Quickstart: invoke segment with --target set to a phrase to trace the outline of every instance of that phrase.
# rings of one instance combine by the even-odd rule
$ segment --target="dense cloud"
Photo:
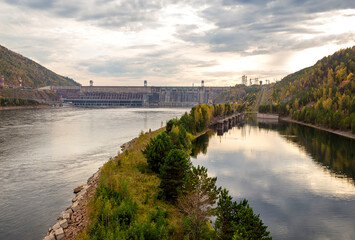
[[[354,38],[354,32],[347,34],[343,34],[338,37],[336,35],[323,37],[321,31],[309,27],[313,25],[319,25],[323,23],[311,22],[323,12],[326,12],[326,17],[333,17],[334,12],[327,12],[333,10],[355,8],[355,1],[331,1],[327,2],[321,1],[234,1],[228,0],[219,5],[214,5],[204,10],[201,14],[204,18],[214,23],[218,27],[204,33],[199,40],[206,42],[210,46],[212,51],[232,51],[241,53],[245,53],[252,48],[251,54],[257,54],[272,53],[276,51],[293,50],[298,50],[313,47],[317,47],[335,38],[342,38],[346,43]],[[196,38],[187,34],[182,34],[183,39],[195,42]],[[304,43],[299,36],[295,38],[295,35],[312,36]]]
[[[143,0],[127,1],[102,0],[90,1],[82,1],[60,0],[55,1],[41,0],[6,0],[6,3],[27,9],[31,9],[42,10],[50,13],[57,17],[73,18],[79,21],[88,21],[99,26],[111,28],[119,28],[134,29],[142,27],[151,27],[151,24],[158,24],[158,20],[156,15],[165,5],[164,1],[154,1],[152,2]]]
[[[211,78],[215,79],[228,77],[233,78],[244,73],[258,74],[262,72],[265,77],[279,76],[298,69],[289,69],[286,63],[296,52],[328,46],[346,46],[354,43],[355,30],[352,26],[355,18],[355,1],[347,0],[332,1],[328,0],[299,1],[291,0],[264,1],[260,0],[210,0],[181,1],[163,0],[148,1],[144,0],[81,0],[77,1],[61,0],[4,0],[0,5],[7,13],[0,16],[0,20],[3,24],[0,28],[2,44],[38,60],[43,64],[60,68],[60,61],[67,59],[66,65],[61,71],[70,69],[67,63],[71,61],[74,76],[79,76],[77,69],[88,71],[82,75],[99,76],[107,74],[119,74],[123,76],[141,78],[161,76],[171,79]],[[255,66],[233,69],[232,62],[241,63],[236,59],[249,56],[265,56],[255,61]],[[269,63],[277,64],[268,72],[260,68],[270,68]],[[275,57],[285,57],[283,61],[275,62]],[[314,56],[314,62],[322,56]],[[257,65],[262,61],[265,65]],[[229,75],[217,76],[224,73]]]

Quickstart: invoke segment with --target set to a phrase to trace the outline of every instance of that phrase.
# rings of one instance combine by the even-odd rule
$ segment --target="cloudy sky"
[[[274,0],[189,0],[65,0],[0,0],[0,44],[37,62],[59,74],[70,77],[84,85],[88,85],[90,78],[97,85],[142,85],[144,79],[148,80],[148,85],[181,85],[185,86],[198,85],[203,79],[208,86],[222,85],[229,86],[240,82],[243,74],[253,78],[274,80],[305,67],[312,65],[319,59],[340,49],[355,45],[355,0]]]

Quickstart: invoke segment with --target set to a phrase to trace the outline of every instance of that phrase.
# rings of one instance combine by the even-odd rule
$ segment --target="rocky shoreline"
[[[89,222],[88,214],[87,209],[87,205],[92,196],[94,196],[99,181],[99,177],[101,168],[87,180],[87,184],[81,185],[74,189],[75,196],[72,200],[72,205],[67,208],[66,210],[61,213],[57,220],[58,220],[53,226],[49,228],[47,235],[42,240],[74,240],[77,236],[84,228],[88,226]]]
[[[137,139],[137,138],[138,137],[134,138],[131,140],[125,143],[120,146],[122,152],[130,148],[132,145]]]
[[[87,184],[81,185],[73,189],[75,196],[72,200],[72,204],[64,211],[60,215],[57,219],[58,220],[53,226],[49,228],[47,234],[42,240],[72,240],[76,239],[77,235],[81,233],[89,224],[89,220],[87,208],[87,205],[90,199],[95,195],[96,189],[98,185],[101,168],[87,180]],[[120,146],[122,152],[131,147],[131,145],[138,139],[133,137],[133,139],[125,143]]]

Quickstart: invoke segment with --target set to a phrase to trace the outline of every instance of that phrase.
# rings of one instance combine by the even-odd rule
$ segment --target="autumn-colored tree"
[[[214,205],[218,197],[220,190],[216,185],[217,177],[208,177],[207,168],[199,166],[195,167],[193,166],[187,173],[185,182],[183,186],[183,193],[180,197],[178,201],[178,205],[185,218],[185,226],[188,230],[191,236],[191,239],[197,240],[201,238],[204,232],[208,231],[207,222],[209,217],[214,216],[215,212]]]

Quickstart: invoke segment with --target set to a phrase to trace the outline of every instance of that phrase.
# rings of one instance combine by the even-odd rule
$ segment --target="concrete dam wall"
[[[81,86],[77,87],[55,86],[48,87],[57,93],[61,98],[61,102],[69,102],[76,106],[91,107],[99,106],[106,107],[124,106],[151,107],[155,106],[160,107],[188,107],[203,103],[213,103],[213,99],[221,92],[230,89],[230,87],[187,87],[143,86]]]

